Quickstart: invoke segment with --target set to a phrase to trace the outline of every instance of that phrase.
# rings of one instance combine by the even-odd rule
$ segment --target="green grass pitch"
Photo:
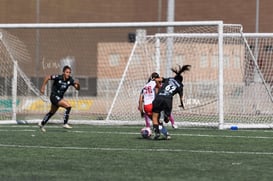
[[[59,124],[51,124],[46,127],[48,132],[44,133],[40,132],[37,125],[0,125],[0,180],[7,181],[19,180],[20,181],[28,181],[32,180],[47,181],[51,180],[62,181],[89,180],[100,181],[127,181],[131,180],[152,181],[179,181],[183,180],[190,181],[206,181],[243,180],[252,181],[273,180],[273,130],[239,130],[235,131],[204,128],[181,128],[175,130],[168,127],[172,140],[152,140],[142,139],[140,135],[141,126],[115,126],[73,125],[73,129],[69,130],[64,130]]]

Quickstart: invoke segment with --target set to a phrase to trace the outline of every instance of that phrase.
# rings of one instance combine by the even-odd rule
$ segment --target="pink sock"
[[[171,114],[169,118],[170,121],[173,126],[174,123],[174,118],[172,114]]]
[[[149,116],[145,113],[144,116],[145,119],[145,123],[146,127],[150,127],[150,120]]]

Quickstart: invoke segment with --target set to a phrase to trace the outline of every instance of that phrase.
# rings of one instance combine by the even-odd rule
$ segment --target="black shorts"
[[[152,111],[156,113],[160,113],[161,111],[165,111],[164,112],[166,116],[170,116],[172,109],[172,98],[167,97],[163,96],[156,96],[156,97],[153,102],[153,107]]]
[[[62,99],[62,97],[55,95],[51,95],[50,98],[51,103],[56,106],[58,106],[58,102]]]

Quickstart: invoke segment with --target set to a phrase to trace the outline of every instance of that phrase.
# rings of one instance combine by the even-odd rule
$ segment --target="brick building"
[[[167,0],[118,0],[114,1],[104,0],[68,0],[64,1],[48,0],[29,0],[25,1],[9,0],[1,0],[0,5],[0,23],[34,23],[39,22],[43,23],[76,22],[132,22],[136,21],[140,22],[145,21],[166,21]],[[257,0],[251,0],[247,1],[243,0],[209,0],[205,1],[201,0],[175,0],[175,21],[182,21],[222,20],[226,23],[243,24],[245,32],[255,32],[256,24],[256,6]],[[259,32],[273,32],[273,16],[270,16],[273,6],[273,2],[270,0],[259,1]]]
[[[117,0],[113,1],[101,0],[68,0],[64,1],[48,0],[29,0],[25,1],[11,0],[0,0],[0,23],[60,23],[93,22],[145,22],[166,21],[167,17],[167,0]],[[29,47],[33,46],[29,51],[34,67],[27,64],[21,65],[31,78],[37,79],[37,84],[39,84],[41,78],[47,73],[55,72],[58,67],[54,60],[69,55],[73,48],[76,52],[86,52],[81,54],[74,53],[77,59],[76,65],[77,69],[81,66],[82,77],[88,77],[85,81],[89,85],[93,84],[97,77],[97,44],[104,41],[111,42],[128,42],[128,34],[136,29],[121,29],[112,31],[103,29],[99,29],[91,32],[82,31],[83,37],[81,37],[65,30],[58,32],[39,32],[39,42],[46,42],[40,45],[41,49],[37,55],[37,51],[33,45],[35,42],[34,38],[21,33],[13,32],[24,42],[32,42],[25,44]],[[258,0],[251,0],[247,1],[243,0],[177,0],[175,3],[175,21],[187,21],[222,20],[226,23],[238,24],[242,24],[244,28],[244,32],[254,32],[257,30],[260,32],[273,32],[273,16],[269,16],[273,7],[273,1],[269,0],[259,1],[258,17],[256,10]],[[82,42],[81,46],[73,45],[69,49],[65,49],[61,46],[71,43],[65,37],[65,35],[69,36],[73,42],[80,38],[84,38],[87,40]],[[165,32],[166,30],[162,28],[158,28],[150,30],[154,32]],[[88,90],[96,94],[96,90],[91,87],[87,87]],[[55,40],[54,36],[62,38],[65,42]],[[33,30],[30,34],[34,35],[38,33]],[[52,43],[58,48],[51,48]],[[80,50],[76,50],[80,47],[86,47]],[[52,52],[55,52],[53,57]]]

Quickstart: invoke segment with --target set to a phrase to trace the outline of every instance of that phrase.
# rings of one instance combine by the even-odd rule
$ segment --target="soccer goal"
[[[40,95],[39,89],[45,76],[51,74],[61,74],[62,65],[70,65],[72,69],[72,74],[74,78],[79,80],[81,84],[81,92],[70,88],[65,96],[72,105],[71,124],[145,124],[137,109],[138,97],[141,89],[148,79],[151,72],[157,71],[161,76],[166,77],[172,76],[170,69],[178,64],[192,64],[192,69],[184,75],[184,96],[185,110],[178,108],[178,98],[174,97],[173,114],[178,125],[185,126],[202,126],[217,127],[221,129],[228,128],[233,125],[240,127],[253,128],[271,128],[273,120],[272,105],[273,64],[271,59],[273,50],[272,46],[273,34],[243,34],[241,25],[224,25],[222,21],[206,21],[202,22],[157,22],[135,23],[88,23],[66,24],[0,24],[0,123],[10,122],[21,123],[38,123],[49,109],[50,105],[48,98],[52,86],[49,82],[45,95]],[[50,122],[62,122],[63,112],[61,108]],[[167,27],[173,27],[173,32],[164,33]]]
[[[157,34],[150,36],[146,36],[145,33],[140,33],[133,49],[114,99],[109,114],[110,120],[119,111],[123,112],[119,107],[131,108],[130,104],[139,93],[135,91],[135,87],[140,87],[144,84],[137,77],[145,76],[141,80],[148,76],[148,74],[154,71],[158,72],[161,76],[166,77],[172,76],[170,69],[175,66],[184,64],[188,64],[192,65],[192,69],[184,75],[184,96],[185,110],[179,108],[180,103],[177,98],[174,98],[173,113],[176,121],[185,126],[193,126],[216,127],[223,129],[234,127],[245,128],[271,128],[273,120],[273,102],[272,77],[273,73],[272,52],[272,42],[273,34],[244,34],[241,25],[225,25],[224,23],[223,27],[215,26],[185,26],[176,33]],[[131,96],[132,101],[128,101]]]

